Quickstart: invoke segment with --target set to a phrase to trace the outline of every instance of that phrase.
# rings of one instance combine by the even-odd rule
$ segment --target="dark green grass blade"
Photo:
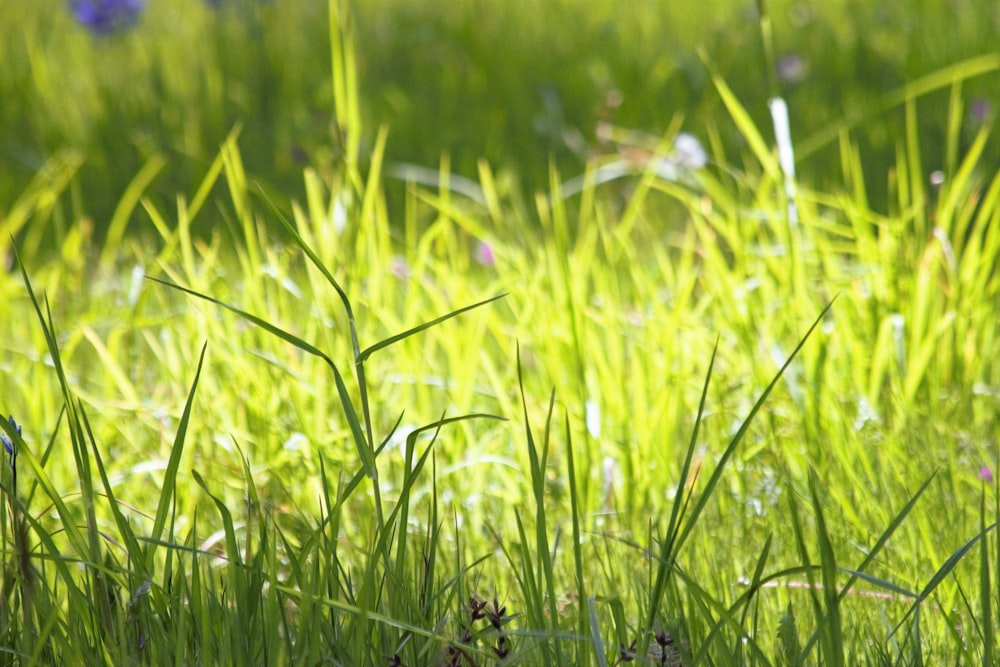
[[[807,546],[798,502],[794,491],[787,495],[788,503],[788,514],[790,518],[793,532],[795,545],[802,563],[801,570],[807,580],[807,590],[812,607],[815,621],[818,625],[822,622],[823,612],[823,606],[817,594],[817,586],[815,576],[818,566],[813,566]],[[813,646],[820,639],[821,627],[815,631],[812,638],[799,655],[797,662],[804,663]]]
[[[952,554],[935,573],[921,591],[905,615],[889,634],[890,638],[896,634],[911,614],[918,614],[920,606],[949,575],[952,571],[971,549],[997,527],[997,522],[985,527],[985,528]]]
[[[109,502],[108,504],[122,540],[130,557],[137,558],[141,552],[138,542],[129,522],[122,512],[109,479],[88,419],[85,412],[81,409],[80,413],[85,431],[93,453],[95,463],[100,476],[105,495]],[[143,573],[143,576],[148,576],[148,573]]]
[[[546,418],[544,434],[540,453],[531,429],[523,385],[523,379],[518,347],[517,369],[528,449],[531,478],[531,486],[535,503],[535,548],[538,560],[537,585],[539,589],[544,587],[548,605],[548,619],[554,625],[558,616],[556,605],[556,593],[552,551],[548,545],[547,521],[545,503],[545,472],[549,443],[550,427],[555,404],[555,390],[551,394]],[[556,664],[563,664],[560,643],[554,643]],[[545,615],[539,607],[539,620],[544,620]]]
[[[57,375],[63,396],[66,413],[75,456],[84,449],[79,419],[75,412],[76,403],[63,365],[55,331],[53,320],[47,299],[45,301],[46,308],[44,313],[31,285],[26,268],[20,259],[12,239],[11,246],[20,269],[31,302],[42,328],[52,363]],[[44,487],[47,494],[64,520],[64,528],[77,553],[84,554],[89,552],[88,540],[84,537],[76,523],[67,519],[73,515],[42,469],[37,460],[30,456],[24,458],[32,469],[37,481]],[[17,447],[23,447],[23,441],[14,429],[4,428],[10,431],[9,435]]]
[[[724,451],[703,490],[688,512],[688,501],[693,498],[693,487],[684,501],[683,486],[687,480],[696,447],[698,432],[704,411],[708,387],[717,348],[713,352],[705,382],[692,436],[685,459],[667,534],[662,543],[655,581],[651,590],[649,606],[644,627],[645,631],[640,642],[640,651],[644,653],[648,648],[648,643],[676,557],[693,530],[720,480],[727,464],[745,435],[754,419],[775,387],[814,331],[832,307],[832,302],[825,307],[793,350],[778,372],[761,394]]]
[[[809,483],[810,493],[816,524],[816,536],[819,550],[823,600],[825,612],[820,622],[826,639],[826,649],[822,663],[838,667],[844,667],[843,632],[840,605],[840,597],[837,590],[837,577],[838,571],[835,553],[828,531],[817,486],[819,482],[814,472],[810,471]]]
[[[890,581],[884,579],[861,571],[843,567],[838,567],[839,571],[844,573],[850,575],[852,583],[859,579],[873,585],[886,591],[890,594],[904,598],[916,599],[918,594]],[[850,594],[850,589],[846,585],[840,588],[839,596],[842,600]]]
[[[764,570],[771,548],[773,541],[773,534],[770,534],[766,540],[760,556],[758,558],[753,575],[750,581],[749,590],[750,595],[747,596],[747,603],[744,608],[740,621],[741,626],[745,626],[747,616],[749,612],[751,598],[759,592],[762,578],[764,575]]]
[[[876,542],[867,552],[865,557],[855,569],[841,568],[842,571],[851,575],[839,593],[839,597],[842,601],[850,592],[857,579],[862,579],[894,594],[915,599],[919,597],[918,593],[913,592],[883,579],[872,576],[864,572],[879,556],[891,537],[901,525],[914,508],[917,502],[927,489],[937,473],[936,472],[929,476],[894,518]],[[820,630],[818,627],[808,639],[802,651],[803,656],[807,654],[818,639]]]
[[[208,344],[204,343],[202,348],[193,382],[178,426],[164,478],[153,526],[150,538],[157,541],[161,539],[172,504],[172,500],[176,489],[176,479],[190,421],[191,412],[196,391],[199,381]],[[151,549],[146,553],[145,560],[146,570],[152,572],[155,549]]]
[[[853,572],[852,578],[848,580],[840,594],[841,599],[848,595],[851,587],[854,582],[854,577],[859,577],[900,594],[910,597],[916,597],[917,594],[866,574],[864,572],[870,564],[876,560],[891,537],[900,526],[913,509],[919,499],[927,489],[937,473],[935,472],[928,477],[894,518],[889,525]]]
[[[778,372],[761,394],[720,458],[703,491],[694,505],[674,548],[674,554],[680,549],[695,527],[699,517],[708,503],[714,489],[720,481],[726,465],[747,432],[754,419],[761,409],[773,390],[820,323],[832,307],[834,302],[830,302],[822,311],[793,350]]]
[[[686,489],[695,453],[699,432],[707,401],[707,395],[718,349],[718,339],[710,358],[692,434],[681,470],[666,536],[663,540],[657,564],[655,581],[650,596],[650,604],[645,627],[647,631],[640,643],[640,652],[644,655],[648,649],[647,641],[654,625],[667,585],[674,558],[679,547],[677,540],[679,526],[686,512],[693,493],[693,485]]]
[[[374,459],[370,454],[370,450],[374,443],[366,379],[355,317],[349,298],[340,284],[313,250],[298,233],[294,226],[267,195],[258,185],[260,194],[278,220],[338,294],[348,319],[357,380],[361,404],[361,412],[364,418],[366,437],[359,439],[358,436],[362,431],[355,432],[355,423],[350,424],[367,474],[373,482],[377,519],[380,525],[383,521],[383,513]],[[339,390],[343,384],[339,371],[330,359],[324,355],[323,357],[334,370]],[[357,421],[353,405],[344,404],[345,411],[350,412]],[[342,401],[347,397],[346,392],[341,392]],[[353,419],[348,415],[349,422]]]
[[[234,313],[279,338],[308,353],[318,357],[332,365],[333,363],[328,356],[316,347],[291,333],[279,328],[257,316],[232,305],[215,298],[168,281],[151,276],[146,276],[146,279],[210,302]]]
[[[358,357],[358,362],[363,364],[374,352],[388,347],[404,339],[419,333],[464,313],[505,297],[508,293],[503,293],[453,311],[378,342],[361,351]]]
[[[991,578],[991,557],[988,540],[983,540],[981,544],[980,561],[980,613],[983,630],[983,664],[988,665],[996,664],[996,655],[993,608],[993,596],[997,593],[990,580],[1000,576],[999,572],[994,572]],[[980,511],[981,515],[981,532],[986,533],[986,495],[984,487],[981,497]],[[1000,543],[1000,539],[995,539],[994,543]]]
[[[282,340],[302,350],[323,360],[333,371],[338,392],[365,474],[372,480],[378,480],[374,454],[368,444],[367,437],[359,419],[348,390],[342,376],[333,360],[317,347],[255,315],[215,298],[170,282],[147,276],[150,280],[210,302],[234,313]]]
[[[337,293],[340,298],[349,322],[353,349],[356,360],[360,354],[360,345],[357,333],[354,313],[348,297],[345,291],[317,254],[305,241],[298,232],[295,227],[267,195],[258,184],[258,192],[287,233],[291,236],[295,243],[307,256]]]
[[[751,637],[747,635],[735,613],[738,608],[746,603],[747,593],[734,605],[726,606],[723,601],[717,599],[698,581],[682,568],[675,566],[674,571],[678,578],[678,582],[683,584],[689,591],[691,599],[700,607],[699,612],[706,618],[718,618],[717,625],[709,635],[700,645],[691,649],[696,652],[692,664],[696,665],[709,664],[707,656],[713,647],[719,648],[719,643],[712,641],[724,626],[730,628],[732,632],[745,638],[746,642],[740,651],[750,651],[751,661],[766,662],[766,655],[757,638]],[[745,664],[745,661],[737,661],[733,659],[721,661],[722,665],[737,664]]]
[[[596,611],[593,606],[593,601],[588,595],[584,571],[582,547],[582,533],[580,523],[580,500],[577,486],[572,437],[568,413],[565,418],[567,473],[570,496],[570,508],[572,528],[572,550],[575,572],[577,601],[579,601],[577,612],[577,632],[580,637],[587,636],[589,622],[593,645],[599,664],[606,665],[606,660],[603,645],[600,639],[600,629],[596,622]],[[583,600],[589,602],[590,615],[584,613]]]
[[[504,418],[488,414],[475,413],[449,418],[442,417],[436,421],[413,430],[407,435],[404,480],[399,493],[399,502],[387,518],[385,529],[380,537],[380,542],[387,541],[391,536],[390,528],[398,521],[397,546],[395,557],[397,566],[396,575],[400,584],[405,581],[403,569],[405,561],[410,494],[434,448],[441,430],[444,426],[454,423],[477,419],[492,419],[506,422]],[[432,438],[414,465],[413,458],[417,439],[422,433],[433,431]],[[380,544],[379,551],[386,547]]]

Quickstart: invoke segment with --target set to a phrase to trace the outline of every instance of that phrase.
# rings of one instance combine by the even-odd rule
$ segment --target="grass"
[[[532,200],[506,189],[486,159],[475,166],[474,198],[444,158],[433,185],[410,182],[399,198],[386,161],[395,139],[383,130],[365,139],[353,36],[332,19],[330,93],[344,150],[334,169],[304,168],[298,197],[247,169],[243,146],[260,117],[229,133],[197,178],[168,202],[150,191],[157,158],[134,170],[103,231],[87,236],[78,153],[58,152],[6,208],[0,229],[12,234],[11,271],[0,276],[0,396],[22,431],[1,422],[13,453],[2,475],[0,659],[4,664],[150,664],[173,663],[439,665],[548,664],[991,664],[996,661],[1000,499],[997,490],[1000,382],[995,304],[1000,296],[1000,173],[989,159],[990,125],[965,138],[967,63],[903,86],[894,102],[903,122],[881,208],[871,203],[869,164],[850,118],[825,126],[836,145],[838,185],[821,190],[804,175],[795,192],[798,224],[790,225],[784,175],[759,118],[713,57],[703,72],[727,124],[708,136],[709,166],[678,182],[657,178],[652,159],[633,176],[596,186],[597,162],[572,195],[557,160],[549,163],[546,188]],[[944,183],[927,186],[923,95],[947,90]],[[659,142],[669,151],[677,123]]]

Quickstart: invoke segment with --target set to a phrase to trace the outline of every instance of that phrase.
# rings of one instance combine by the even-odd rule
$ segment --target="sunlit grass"
[[[870,201],[866,160],[850,117],[827,128],[836,140],[840,186],[795,189],[797,224],[791,224],[785,175],[764,129],[711,58],[703,64],[728,128],[706,135],[708,165],[665,178],[660,169],[681,125],[676,122],[612,180],[605,160],[592,161],[581,179],[550,163],[545,191],[527,200],[504,186],[486,159],[461,182],[448,159],[401,187],[384,162],[394,139],[384,128],[363,146],[354,40],[331,2],[331,91],[343,150],[335,169],[305,168],[299,197],[278,194],[244,166],[253,126],[232,129],[189,187],[167,202],[147,192],[169,159],[154,153],[131,175],[97,241],[81,204],[80,152],[56,152],[3,211],[11,269],[0,276],[0,392],[4,441],[0,661],[7,664],[130,664],[134,663],[452,665],[481,664],[990,664],[996,657],[1000,434],[997,305],[1000,300],[1000,176],[988,158],[989,128],[961,140],[968,62],[898,90],[905,131],[884,184],[892,205],[880,209]],[[919,103],[928,90],[950,90],[942,180],[927,181]]]
[[[995,301],[997,297],[996,179],[949,181],[928,216],[937,223],[928,236],[915,235],[903,219],[872,214],[844,195],[802,192],[799,227],[788,229],[779,189],[763,174],[732,192],[705,170],[690,187],[649,179],[619,208],[599,191],[537,200],[538,232],[518,234],[491,221],[488,211],[445,192],[411,189],[408,238],[394,233],[380,204],[378,174],[364,175],[356,192],[306,176],[311,198],[287,217],[242,179],[235,142],[222,149],[231,232],[201,242],[188,236],[189,205],[169,213],[142,201],[163,235],[155,254],[136,243],[95,267],[25,266],[44,327],[17,272],[5,280],[5,406],[25,429],[5,525],[10,606],[29,615],[7,626],[18,650],[37,649],[43,662],[89,656],[195,656],[268,662],[326,657],[445,664],[462,650],[488,661],[498,647],[531,662],[606,662],[669,638],[688,661],[771,661],[791,647],[831,662],[872,657],[983,655],[989,628],[977,630],[995,572],[995,487],[976,481],[983,468],[996,469]],[[68,586],[70,608],[95,617],[93,626],[40,622]],[[395,335],[501,293],[501,299],[392,342]],[[243,318],[143,277],[183,286],[246,313]],[[499,634],[468,600],[506,606]],[[985,530],[982,557],[948,559]],[[682,207],[686,221],[666,224],[657,216],[669,199]],[[486,241],[494,263],[477,263],[476,246]],[[793,618],[799,639],[773,639]],[[289,230],[272,236],[260,222],[282,220]],[[101,611],[100,586],[112,589],[115,603]],[[356,359],[364,359],[365,386],[357,386]],[[508,423],[463,417],[475,413],[505,417]],[[236,627],[247,642],[220,641]],[[58,354],[65,385],[50,367]],[[325,357],[346,382],[340,391]],[[790,357],[814,320],[818,327]]]

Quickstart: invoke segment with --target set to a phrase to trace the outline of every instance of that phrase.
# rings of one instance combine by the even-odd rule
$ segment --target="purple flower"
[[[988,484],[992,484],[994,482],[994,478],[991,469],[985,465],[981,467],[978,476],[978,478]]]
[[[0,442],[2,442],[6,451],[9,456],[14,456],[15,450],[14,444],[6,434],[7,433],[0,432]],[[17,424],[12,416],[9,416],[9,422],[10,426],[17,431],[19,436],[21,433],[21,426]]]
[[[495,256],[492,248],[487,242],[481,242],[477,245],[475,256],[476,260],[481,266],[492,267],[495,265]]]
[[[135,24],[144,6],[145,0],[70,0],[70,8],[77,21],[96,35],[106,35],[129,28]]]

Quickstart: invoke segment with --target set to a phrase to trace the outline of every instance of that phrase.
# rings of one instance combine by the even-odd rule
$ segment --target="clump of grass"
[[[708,138],[707,166],[679,178],[662,178],[677,123],[624,179],[603,183],[598,164],[570,182],[551,166],[548,192],[529,205],[504,190],[487,162],[478,164],[479,183],[456,182],[446,158],[433,180],[406,184],[401,224],[394,224],[383,175],[388,133],[379,131],[365,160],[351,23],[329,4],[334,125],[344,154],[337,170],[307,169],[304,201],[288,204],[249,177],[234,130],[196,187],[169,206],[144,194],[163,161],[154,155],[132,179],[90,271],[81,259],[43,266],[39,250],[47,225],[27,223],[41,212],[60,235],[59,253],[77,259],[90,242],[76,221],[79,156],[67,151],[41,172],[2,225],[25,234],[24,255],[40,265],[31,285],[26,262],[0,285],[14,317],[0,318],[3,406],[31,431],[0,421],[11,466],[4,469],[2,628],[10,661],[43,664],[208,662],[250,664],[810,664],[988,662],[996,656],[997,503],[994,483],[975,477],[996,456],[996,299],[1000,297],[1000,178],[990,170],[985,129],[960,151],[964,81],[994,65],[983,58],[905,87],[886,101],[903,108],[906,132],[887,182],[893,206],[876,212],[852,118],[835,126],[844,186],[828,193],[793,182],[788,158],[777,159],[744,102],[708,57],[708,78],[732,122]],[[949,86],[946,175],[935,191],[925,187],[918,99]],[[154,251],[125,234],[131,214],[142,210],[158,240]],[[224,230],[199,240],[194,223],[214,215]],[[722,133],[737,134],[748,149],[734,158]],[[516,417],[523,431],[495,418]]]

